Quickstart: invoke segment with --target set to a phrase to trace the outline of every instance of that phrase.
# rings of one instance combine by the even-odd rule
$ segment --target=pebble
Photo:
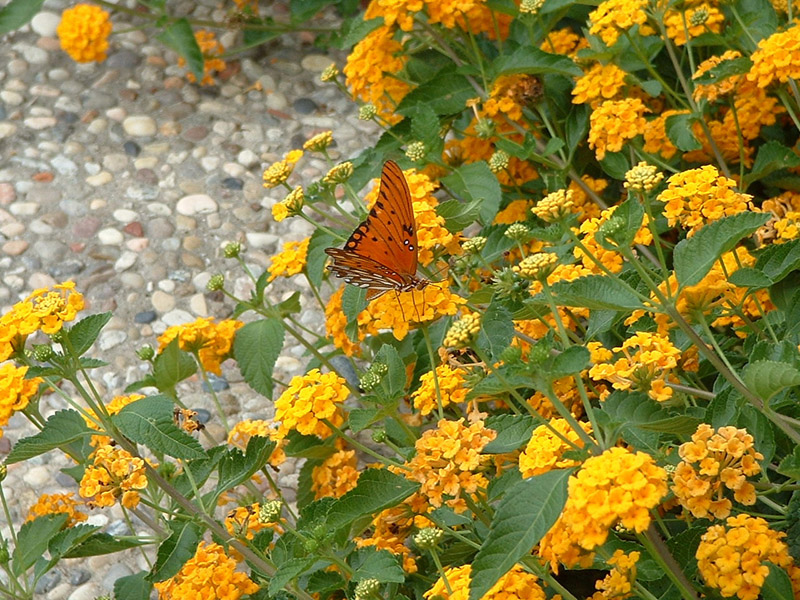
[[[107,171],[101,171],[95,175],[91,175],[84,180],[91,186],[98,187],[109,183],[114,180],[112,174]]]
[[[127,338],[126,332],[118,330],[111,330],[105,329],[100,335],[98,339],[98,345],[101,351],[107,351],[125,342]]]
[[[136,137],[147,137],[155,135],[157,131],[157,126],[155,121],[152,117],[145,115],[130,115],[122,121],[123,128],[128,135]]]
[[[40,489],[46,485],[49,481],[51,476],[49,470],[43,466],[34,466],[27,469],[23,476],[23,481],[34,489]]]
[[[211,197],[205,194],[194,194],[182,197],[176,204],[176,209],[179,214],[186,216],[190,216],[215,212],[218,210],[218,205]]]
[[[124,152],[130,156],[135,157],[139,155],[141,151],[141,147],[137,143],[133,141],[127,141],[123,144],[123,148]]]
[[[29,246],[29,242],[25,240],[12,240],[3,244],[2,248],[2,252],[10,256],[17,256],[21,254],[27,250]]]
[[[246,232],[246,238],[248,246],[252,248],[262,248],[275,246],[279,239],[277,235],[268,233],[258,232]]]
[[[119,245],[123,242],[124,238],[123,234],[118,230],[110,228],[101,229],[97,234],[98,239],[102,245]]]
[[[170,294],[161,290],[156,290],[151,297],[151,304],[156,311],[160,313],[166,313],[172,310],[176,306],[175,298]]]

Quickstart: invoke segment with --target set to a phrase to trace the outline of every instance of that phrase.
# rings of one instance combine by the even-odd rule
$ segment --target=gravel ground
[[[345,158],[356,154],[376,131],[356,118],[356,107],[332,85],[319,82],[320,72],[333,61],[342,66],[344,56],[314,48],[303,35],[284,36],[231,64],[225,80],[205,89],[187,82],[174,54],[142,30],[112,35],[108,59],[102,64],[77,64],[61,51],[55,33],[61,10],[73,2],[49,0],[32,24],[0,41],[0,305],[3,311],[35,289],[72,279],[87,301],[87,313],[111,311],[115,314],[90,353],[107,361],[110,366],[94,371],[94,382],[108,401],[145,372],[134,350],[145,344],[156,345],[155,338],[167,328],[202,316],[227,317],[233,305],[218,293],[207,293],[205,286],[212,274],[224,273],[228,288],[245,298],[251,286],[233,261],[223,259],[221,249],[229,241],[243,242],[246,262],[258,275],[285,241],[302,239],[312,233],[307,223],[297,219],[274,223],[269,209],[285,195],[279,190],[265,190],[261,184],[262,169],[321,130],[332,129],[336,143],[331,155]],[[147,567],[139,552],[65,561],[38,584],[36,598],[82,600],[110,593],[115,579]],[[75,482],[59,470],[71,465],[63,455],[55,452],[10,467],[4,486],[17,527],[41,493],[78,492]],[[269,418],[273,404],[250,389],[228,363],[218,386],[224,408],[233,418]],[[302,372],[306,361],[301,347],[286,345],[275,375],[283,379]],[[114,534],[129,531],[119,509],[92,510],[89,521]],[[5,427],[0,443],[1,459],[18,439],[35,431],[19,414]],[[176,7],[198,18],[221,20],[220,2],[205,0]],[[300,183],[327,172],[324,161],[306,156],[290,182]],[[212,409],[211,401],[195,379],[184,386],[182,397],[191,407]],[[302,320],[308,327],[323,328],[322,313],[305,296]],[[299,277],[272,287],[269,298],[277,302],[305,284]],[[54,394],[41,398],[40,411],[47,416],[67,405]],[[296,465],[287,464],[278,477],[289,490],[296,481]],[[113,17],[115,32],[132,26],[125,14]],[[221,437],[221,427],[213,418],[207,428]],[[0,529],[7,540],[9,525],[0,516]],[[227,47],[230,34],[220,36]]]

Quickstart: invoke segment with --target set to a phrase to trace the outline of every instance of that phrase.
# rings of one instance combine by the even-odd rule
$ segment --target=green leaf
[[[747,73],[752,66],[752,62],[750,58],[746,57],[739,57],[733,59],[725,60],[697,77],[693,77],[693,83],[696,85],[707,85],[711,84],[716,85],[730,77]]]
[[[73,350],[77,356],[83,355],[91,346],[95,341],[105,325],[111,319],[112,312],[91,315],[86,317],[77,322],[74,326],[70,328],[67,334]]]
[[[729,275],[728,281],[735,286],[759,289],[765,288],[771,286],[774,282],[760,271],[756,269],[748,267],[741,267]]]
[[[558,73],[570,78],[582,76],[582,70],[567,56],[545,52],[531,45],[524,45],[519,47],[509,55],[503,55],[494,60],[490,68],[492,79],[504,75],[525,73],[530,74]]]
[[[16,545],[12,554],[11,570],[14,575],[21,576],[43,556],[51,539],[57,534],[69,517],[65,512],[37,517],[32,521],[25,522],[21,527],[17,536]]]
[[[39,12],[45,0],[11,0],[6,6],[0,9],[0,36],[2,36],[16,30],[25,25]]]
[[[163,453],[175,458],[190,459],[206,458],[206,454],[198,441],[175,424],[173,418],[174,403],[165,396],[158,395],[141,399],[131,403],[122,408],[120,412],[110,418],[126,437],[137,443],[144,445],[153,451]]]
[[[752,234],[768,220],[769,215],[762,213],[745,212],[726,217],[704,226],[691,237],[679,242],[674,251],[674,262],[676,278],[681,286],[689,286],[697,284],[708,272],[716,261],[725,253],[733,249],[741,239]]]
[[[84,420],[78,412],[73,410],[62,410],[52,415],[46,422],[42,430],[36,434],[18,441],[6,459],[4,463],[12,464],[33,458],[51,450],[82,439],[95,433],[88,428]]]
[[[763,400],[767,401],[779,392],[786,388],[800,385],[800,370],[787,363],[763,360],[750,363],[743,369],[742,378],[747,387]]]
[[[341,49],[349,49],[360,41],[373,31],[384,24],[383,18],[375,18],[367,20],[363,20],[363,18],[355,18],[346,20],[343,27],[332,40],[331,44],[335,47]]]
[[[328,5],[335,4],[330,0],[304,0],[300,1],[290,1],[290,10],[291,18],[293,23],[303,23],[308,21],[323,8]]]
[[[333,245],[335,241],[334,237],[330,234],[320,229],[316,229],[310,238],[307,256],[306,272],[310,281],[315,287],[319,288],[322,282],[326,261],[328,257],[323,250]]]
[[[591,275],[568,282],[557,282],[551,286],[557,304],[561,306],[570,306],[583,307],[595,310],[619,310],[628,309],[632,310],[645,308],[636,294],[619,280],[599,275]]]
[[[457,196],[465,200],[478,202],[480,207],[479,216],[484,224],[491,223],[498,211],[502,197],[500,185],[496,177],[485,162],[481,161],[463,165],[456,169],[441,181]]]
[[[301,311],[300,292],[297,291],[293,293],[286,299],[274,306],[281,318],[298,313]]]
[[[110,554],[135,547],[150,544],[147,540],[133,537],[123,538],[116,538],[106,533],[100,532],[94,534],[84,541],[70,549],[64,556],[64,558],[78,558]]]
[[[796,480],[800,480],[800,446],[794,446],[792,454],[785,456],[778,466],[778,472],[791,478]]]
[[[625,179],[625,174],[631,167],[630,162],[626,154],[622,152],[606,152],[605,156],[600,162],[600,166],[604,172],[614,179],[623,180]]]
[[[348,322],[355,322],[358,315],[367,307],[366,294],[366,290],[352,285],[347,285],[343,294],[342,301],[343,312],[347,318]]]
[[[775,435],[770,422],[763,413],[751,405],[748,404],[743,406],[740,412],[736,426],[746,429],[753,437],[756,450],[761,453],[764,457],[761,462],[766,466],[770,463],[775,453],[776,446]]]
[[[487,353],[492,360],[498,359],[501,353],[510,345],[514,335],[514,326],[510,311],[495,298],[486,310],[481,320],[481,327],[477,341],[477,346]]]
[[[582,346],[571,346],[553,358],[548,369],[548,375],[553,379],[559,379],[580,372],[589,366],[590,358],[590,354],[588,349]]]
[[[666,133],[671,142],[682,152],[688,152],[702,148],[702,143],[695,137],[692,127],[693,123],[697,121],[697,117],[691,114],[678,114],[667,117],[665,124]]]
[[[253,436],[249,440],[244,454],[237,448],[230,449],[221,457],[219,469],[219,478],[215,492],[215,500],[220,494],[241,483],[248,479],[266,464],[276,444],[268,438],[260,436]]]
[[[348,419],[348,424],[351,430],[355,433],[362,431],[377,421],[381,413],[380,409],[371,408],[369,409],[354,409],[349,412]]]
[[[50,562],[53,564],[65,556],[73,549],[91,537],[100,527],[84,524],[77,524],[60,531],[48,541],[48,551],[51,558]]]
[[[681,532],[668,540],[667,545],[672,555],[688,577],[692,577],[697,571],[697,566],[696,551],[699,545],[702,536],[707,530],[707,526],[700,526],[691,528]]]
[[[386,550],[380,550],[370,546],[357,549],[348,558],[348,562],[353,570],[352,581],[358,582],[367,579],[376,579],[382,583],[403,583],[405,579],[405,574],[397,556]]]
[[[156,36],[159,41],[172,49],[185,59],[190,70],[196,78],[198,82],[201,81],[204,75],[204,58],[195,38],[192,28],[189,22],[186,18],[181,18],[167,25],[162,33]]]
[[[388,367],[388,372],[384,377],[382,381],[384,385],[387,389],[389,398],[394,399],[403,395],[405,392],[407,382],[406,367],[395,347],[388,344],[383,344],[375,357],[373,362],[383,364]]]
[[[267,398],[271,398],[274,389],[272,376],[275,364],[283,346],[285,334],[281,319],[276,318],[267,318],[247,323],[236,332],[233,347],[233,353],[243,377],[250,387]]]
[[[508,491],[498,505],[488,534],[472,564],[472,579],[469,596],[470,600],[477,600],[483,597],[499,579],[513,567],[516,562],[528,554],[552,526],[560,515],[567,498],[567,481],[573,469],[560,469],[522,480]]]
[[[565,122],[565,132],[566,142],[571,157],[577,148],[584,140],[589,128],[589,117],[590,111],[588,105],[573,105]]]
[[[436,213],[440,216],[445,219],[445,227],[452,233],[460,232],[478,218],[480,210],[480,202],[474,200],[470,202],[466,203],[454,199],[450,199],[443,202],[436,207]]]
[[[328,514],[327,524],[330,529],[337,529],[363,516],[376,514],[386,508],[395,506],[407,498],[419,488],[419,484],[383,469],[368,469],[360,475],[356,487],[337,500]]]
[[[438,115],[447,115],[459,113],[464,110],[465,102],[476,95],[475,90],[464,75],[454,72],[452,67],[448,67],[430,80],[417,87],[405,96],[396,109],[399,114],[406,115],[418,105],[427,105]]]
[[[152,585],[146,578],[148,574],[145,570],[137,573],[117,579],[114,583],[114,596],[115,600],[149,600],[152,589]]]
[[[179,341],[177,337],[166,346],[163,351],[156,356],[154,360],[153,373],[157,388],[162,391],[167,391],[173,389],[175,385],[194,374],[197,368],[193,357],[188,353],[181,350],[179,346]]]
[[[751,183],[765,177],[778,170],[800,166],[800,156],[794,153],[792,149],[781,144],[774,140],[767,142],[760,147],[752,168],[749,174],[744,177],[745,188]]]
[[[690,435],[695,432],[699,424],[703,422],[702,419],[685,415],[674,415],[676,416],[637,423],[637,427],[645,430],[676,435]]]
[[[415,106],[415,110],[409,114],[412,121],[411,128],[411,132],[415,140],[423,142],[429,152],[439,140],[440,123],[435,111],[428,104],[419,104]]]
[[[794,600],[795,598],[793,591],[792,583],[787,573],[781,568],[770,562],[766,562],[769,568],[769,573],[761,589],[761,597],[765,600]]]
[[[288,443],[284,449],[287,456],[302,458],[317,459],[324,459],[331,455],[334,451],[330,444],[327,444],[316,436],[299,434],[297,431],[291,431],[288,436]]]
[[[497,436],[483,448],[484,453],[491,454],[501,454],[514,451],[527,444],[536,425],[534,418],[528,414],[519,416],[507,414],[489,416],[486,421],[486,427],[497,431]]]
[[[769,245],[766,249],[758,253],[756,263],[753,268],[761,271],[774,282],[778,282],[785,278],[789,273],[800,267],[800,240],[793,240],[786,243]]]
[[[171,535],[162,542],[158,549],[155,564],[147,578],[150,582],[158,582],[163,581],[175,575],[188,560],[194,556],[197,547],[202,537],[202,527],[190,521],[171,521],[169,524],[172,531]]]

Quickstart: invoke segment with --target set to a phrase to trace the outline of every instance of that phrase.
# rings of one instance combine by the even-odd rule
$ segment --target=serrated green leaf
[[[765,360],[751,363],[746,366],[742,373],[742,379],[749,389],[759,396],[762,400],[767,401],[779,392],[786,388],[800,385],[800,370],[786,363]]]
[[[155,358],[153,364],[153,374],[157,388],[162,391],[167,391],[173,389],[175,385],[194,374],[197,369],[196,363],[190,354],[181,350],[179,346],[179,340],[176,336]]]
[[[75,323],[69,330],[67,335],[73,350],[77,356],[82,356],[91,346],[95,341],[104,327],[112,316],[112,312],[107,312],[88,316]]]
[[[236,331],[233,347],[233,353],[243,377],[250,387],[267,398],[271,398],[274,389],[272,376],[275,364],[283,346],[285,333],[281,320],[276,318],[267,318],[248,323]]]
[[[375,514],[386,508],[395,506],[407,498],[419,488],[419,484],[410,481],[404,477],[390,472],[384,469],[368,469],[360,475],[356,487],[337,500],[328,514],[327,523],[330,529],[337,529],[363,516]]]
[[[469,600],[477,600],[483,597],[501,577],[511,569],[517,561],[526,556],[552,526],[560,515],[567,498],[567,481],[573,469],[559,469],[521,481],[507,492],[498,505],[488,534],[472,564],[472,577]]]
[[[146,578],[148,574],[145,570],[137,573],[117,579],[114,584],[114,596],[115,600],[149,600],[152,589],[152,585]]]
[[[774,456],[776,447],[775,436],[773,429],[770,422],[762,412],[758,410],[750,404],[745,404],[742,408],[736,425],[741,428],[745,428],[753,437],[756,450],[763,455],[762,464],[769,464]]]
[[[762,213],[745,212],[726,217],[704,226],[691,237],[679,242],[674,251],[674,262],[676,278],[681,286],[689,286],[697,284],[708,272],[716,261],[725,253],[733,249],[741,239],[752,234],[768,220],[769,215]]]
[[[310,281],[315,287],[319,288],[322,282],[325,266],[328,256],[324,253],[324,249],[332,246],[335,242],[335,238],[330,234],[320,229],[316,229],[310,238],[307,256],[306,272]]]
[[[204,75],[204,59],[202,53],[196,40],[190,22],[185,18],[181,18],[167,25],[162,33],[156,36],[159,41],[172,49],[185,59],[190,70],[196,78],[198,82],[202,80]]]
[[[16,30],[25,25],[39,12],[45,0],[11,0],[7,5],[0,9],[0,36],[2,36]]]
[[[514,415],[504,414],[502,415],[493,415],[486,419],[486,427],[497,431],[497,436],[485,446],[483,452],[489,454],[501,454],[517,450],[529,441],[532,433],[536,426],[534,418],[529,415]]]
[[[52,415],[46,422],[42,430],[36,434],[18,441],[4,463],[12,464],[33,458],[51,450],[82,439],[96,433],[88,428],[84,420],[78,412],[73,410],[62,410]]]
[[[774,140],[770,140],[760,147],[752,168],[749,174],[744,177],[745,188],[751,183],[765,177],[778,170],[800,166],[800,157],[790,148],[785,146]]]
[[[118,538],[103,532],[97,532],[84,541],[70,549],[64,556],[64,558],[80,558],[110,554],[136,547],[151,544],[145,539],[141,539],[133,537],[123,538]]]
[[[352,285],[347,285],[342,296],[342,309],[349,323],[355,324],[358,315],[366,308],[368,303],[366,299],[366,290]]]
[[[349,412],[348,423],[351,430],[355,433],[362,431],[377,421],[381,411],[378,409],[371,408],[369,409],[354,409]]]
[[[454,199],[450,199],[439,204],[436,208],[436,213],[445,220],[445,227],[452,233],[460,232],[478,218],[480,210],[480,203],[474,200],[466,203]]]
[[[582,70],[567,56],[545,52],[531,45],[523,45],[514,50],[511,54],[499,56],[490,66],[490,70],[493,80],[502,75],[526,73],[527,74],[536,74],[557,73],[570,78],[581,76]]]
[[[693,527],[678,534],[667,540],[667,545],[672,555],[681,567],[686,575],[692,577],[697,570],[697,566],[696,551],[701,540],[702,535],[706,533],[708,527],[701,526],[697,527]]]
[[[188,560],[194,556],[197,547],[202,537],[202,527],[190,521],[173,521],[169,523],[172,530],[171,535],[162,542],[158,549],[155,563],[147,579],[151,582],[158,582],[163,581],[175,575]]]
[[[717,85],[730,77],[747,73],[752,66],[752,60],[745,56],[726,60],[721,62],[699,76],[694,76],[692,79],[695,85]]]
[[[68,552],[92,536],[92,534],[99,530],[98,526],[78,523],[61,531],[48,541],[48,551],[52,559],[56,561],[66,556]]]
[[[291,431],[288,436],[288,442],[284,449],[287,456],[312,459],[324,459],[331,455],[334,451],[330,444],[326,443],[316,436],[299,434],[297,431]]]
[[[387,344],[383,344],[375,357],[374,362],[386,365],[388,368],[388,372],[384,377],[382,382],[386,389],[390,399],[395,399],[401,396],[405,393],[407,381],[406,366],[394,346]]]
[[[781,568],[770,562],[767,562],[769,573],[761,589],[761,597],[765,600],[793,600],[796,598],[793,591],[792,582],[787,573]]]
[[[43,556],[51,539],[57,534],[69,517],[65,512],[37,517],[35,520],[25,522],[21,527],[17,535],[16,545],[11,558],[11,570],[14,575],[21,576]]]
[[[168,397],[158,395],[140,399],[125,406],[115,415],[110,418],[124,435],[136,443],[144,445],[153,451],[163,453],[176,458],[189,459],[199,459],[207,457],[204,450],[197,440],[174,424],[173,415],[174,404]]]
[[[224,492],[247,480],[266,464],[276,444],[268,438],[260,436],[254,436],[249,439],[244,455],[238,448],[229,449],[222,457],[219,466],[219,478],[214,495],[214,501]]]
[[[480,161],[463,165],[455,170],[449,175],[443,179],[443,183],[457,196],[468,202],[474,201],[479,203],[479,216],[484,224],[491,223],[498,211],[502,197],[500,185],[496,177],[485,162]]]
[[[696,137],[693,132],[693,124],[697,119],[696,115],[688,114],[677,114],[668,116],[665,123],[666,132],[670,141],[682,152],[688,152],[702,148],[702,144]]]
[[[553,358],[550,362],[547,375],[553,379],[559,379],[580,372],[589,366],[590,354],[587,348],[580,346],[571,346]]]
[[[475,90],[464,75],[454,72],[452,67],[448,67],[433,78],[419,86],[406,95],[399,104],[396,112],[405,115],[415,107],[419,105],[427,105],[438,115],[445,115],[456,114],[463,110],[467,100],[475,96]]]
[[[729,275],[728,280],[734,286],[759,289],[768,287],[774,283],[771,279],[758,270],[750,267],[741,267]]]
[[[773,281],[777,283],[783,279],[791,272],[800,267],[800,240],[793,240],[783,244],[774,244],[769,246],[757,254],[757,259],[754,268],[762,272]]]
[[[487,353],[491,360],[497,360],[500,355],[512,342],[515,330],[510,311],[497,300],[493,300],[481,319],[481,327],[477,341],[477,346]]]
[[[419,104],[415,106],[415,110],[409,114],[412,122],[411,127],[411,131],[415,140],[424,143],[427,150],[431,150],[439,139],[440,123],[435,111],[428,104]]]
[[[591,275],[568,282],[557,282],[550,287],[559,306],[567,306],[584,307],[593,310],[619,310],[628,309],[633,310],[645,308],[635,293],[618,280],[599,275]]]
[[[782,474],[793,479],[800,481],[800,446],[795,446],[793,449],[792,454],[785,456],[780,463],[777,470]]]
[[[300,292],[296,291],[290,295],[287,299],[282,301],[274,307],[282,318],[301,312]]]
[[[346,20],[343,27],[334,37],[331,42],[334,47],[341,49],[349,49],[363,39],[370,33],[384,24],[383,18],[376,18],[365,20],[362,18],[355,18]]]
[[[703,422],[702,419],[685,415],[677,415],[672,417],[645,422],[636,423],[638,428],[650,431],[665,433],[669,433],[675,435],[691,435],[696,431],[699,424]]]
[[[382,583],[403,583],[405,579],[405,574],[397,556],[386,550],[379,550],[374,547],[370,546],[357,549],[348,558],[348,562],[353,570],[352,581],[358,582],[367,579],[375,579]]]

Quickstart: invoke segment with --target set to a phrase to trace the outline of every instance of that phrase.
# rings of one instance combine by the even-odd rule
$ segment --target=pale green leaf
[[[281,320],[276,318],[266,318],[248,323],[237,331],[233,346],[233,353],[243,377],[251,388],[267,398],[271,398],[274,389],[272,376],[275,364],[283,346],[285,333]]]

